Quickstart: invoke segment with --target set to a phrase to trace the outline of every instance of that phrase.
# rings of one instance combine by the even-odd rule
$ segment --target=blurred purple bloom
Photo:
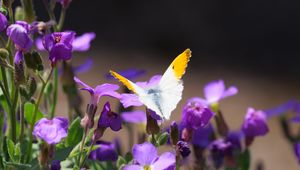
[[[49,144],[56,144],[60,142],[61,140],[67,136],[68,125],[68,121],[66,118],[60,117],[56,117],[58,118],[54,118],[51,120],[49,120],[45,118],[40,119],[35,125],[34,127],[33,134],[35,136],[38,138],[42,139]]]
[[[109,102],[106,102],[101,113],[98,123],[98,127],[104,128],[108,128],[109,127],[114,131],[119,131],[122,127],[122,120],[120,116],[116,113],[112,112],[110,106]]]
[[[191,152],[187,142],[182,141],[178,141],[176,146],[176,150],[180,153],[183,158],[186,158]]]
[[[300,105],[297,101],[293,100],[290,100],[274,108],[268,109],[264,111],[266,114],[268,118],[275,116],[278,116],[285,113],[290,111],[298,113],[300,113],[300,110],[296,108],[299,108],[300,106]]]
[[[134,160],[137,163],[132,165],[127,165],[123,167],[123,170],[144,170],[142,169],[149,170],[174,170],[176,161],[175,160],[175,156],[173,153],[167,152],[163,153],[160,157],[159,155],[158,157],[157,150],[151,143],[146,142],[142,144],[137,144],[134,146],[132,151]]]
[[[192,140],[192,144],[200,147],[205,148],[209,145],[212,140],[214,134],[213,130],[213,126],[211,124],[207,124],[209,125],[203,128],[198,128],[198,129],[193,131]]]
[[[76,77],[74,77],[74,81],[79,85],[83,86],[84,87],[80,89],[83,90],[85,90],[89,92],[91,96],[91,99],[90,104],[94,105],[96,106],[99,102],[100,98],[103,96],[108,96],[120,99],[120,94],[115,91],[119,89],[119,85],[109,84],[108,83],[96,86],[96,88],[93,88],[86,84]]]
[[[8,22],[6,16],[4,14],[0,13],[0,32],[1,32],[6,29],[6,28],[8,24]]]
[[[300,163],[300,142],[296,143],[294,145],[294,152],[298,161],[299,165]]]
[[[51,166],[50,170],[60,170],[61,168],[60,161],[58,160],[53,160],[51,164]]]
[[[233,148],[231,143],[228,141],[223,140],[225,139],[219,139],[212,142],[209,147],[210,155],[213,161],[216,168],[220,168],[222,166],[223,162],[225,156],[232,156],[233,152]]]
[[[115,144],[109,142],[99,141],[97,142],[96,142],[95,146],[99,146],[99,147],[91,152],[89,156],[89,159],[93,160],[104,161],[116,161],[118,159],[118,155]]]
[[[32,46],[33,42],[30,36],[30,25],[29,25],[24,21],[16,21],[16,23],[15,24],[11,24],[7,29],[7,35],[13,42],[18,50],[27,52],[28,51],[29,51]]]
[[[234,86],[231,86],[227,89],[225,89],[225,85],[223,80],[217,80],[219,81],[214,81],[207,84],[204,88],[204,95],[206,99],[206,101],[208,105],[210,104],[219,102],[222,99],[227,97],[232,96],[238,93],[238,89]]]
[[[269,129],[267,125],[267,121],[266,116],[264,112],[260,110],[257,110],[257,111],[252,108],[248,108],[244,121],[242,125],[242,130],[244,133],[246,137],[251,137],[262,136],[268,133]]]
[[[72,0],[56,0],[59,4],[60,2],[63,7],[64,8],[68,8]]]
[[[130,80],[132,80],[145,75],[146,73],[146,71],[144,70],[134,69],[135,68],[131,69],[128,69],[119,71],[118,73],[126,78]],[[114,79],[114,77],[109,73],[107,73],[106,76],[106,78],[110,80],[110,79]]]
[[[72,46],[73,44],[73,50],[76,51],[86,51],[90,49],[90,45],[91,41],[95,39],[96,35],[94,32],[90,32],[88,33],[84,33],[83,35],[79,36],[77,36],[74,40]]]
[[[188,128],[196,130],[196,129],[201,128],[202,128],[208,124],[210,120],[214,115],[214,114],[207,106],[203,104],[203,100],[197,97],[195,97],[188,100],[183,110],[182,121],[183,124]]]
[[[294,117],[289,120],[291,122],[296,123],[300,123],[300,116],[298,115]]]
[[[120,102],[122,103],[125,108],[127,108],[131,106],[141,106],[144,104],[142,103],[141,103],[138,96],[134,94],[128,93],[125,93],[121,94]],[[143,88],[147,88],[152,87],[158,84],[161,78],[161,75],[155,75],[147,82],[136,82],[136,86],[137,85]]]
[[[227,135],[225,141],[226,139],[226,141],[231,143],[233,148],[236,149],[240,150],[242,149],[241,142],[240,142],[243,137],[243,133],[239,131],[237,132],[229,132]]]
[[[79,73],[84,73],[90,70],[93,64],[93,60],[90,58],[88,58],[84,63],[75,67],[74,66],[74,70],[73,68],[74,72],[78,74]]]
[[[147,119],[146,114],[144,111],[131,111],[129,112],[122,112],[121,115],[122,119],[124,122],[133,123],[142,123],[146,124]]]
[[[55,32],[51,34],[45,35],[43,41],[44,48],[49,52],[49,58],[52,63],[55,63],[60,60],[67,60],[71,59],[72,55],[72,44],[75,36],[75,32],[69,31],[71,32]]]

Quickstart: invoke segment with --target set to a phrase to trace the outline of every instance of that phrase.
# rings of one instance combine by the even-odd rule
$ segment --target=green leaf
[[[31,168],[31,165],[29,164],[25,164],[10,162],[4,162],[5,165],[7,169],[14,168],[12,169],[17,169],[21,170],[22,169],[26,169]]]
[[[169,136],[170,135],[166,132],[163,133],[159,136],[158,141],[159,146],[166,144],[168,140]]]
[[[16,162],[20,162],[21,158],[21,152],[20,143],[17,143],[15,146],[14,153],[14,157],[16,160]]]
[[[16,162],[14,154],[15,150],[14,142],[10,139],[7,138],[7,144],[6,142],[7,146],[8,152],[10,159],[11,160],[14,162]]]
[[[27,170],[40,170],[38,158],[33,159],[30,163],[31,167],[26,169]]]
[[[117,165],[116,163],[118,169],[122,169],[120,168],[127,163],[125,159],[121,156],[119,156],[117,161]]]
[[[35,107],[35,105],[31,103],[27,102],[24,105],[24,115],[25,119],[28,123],[32,123],[31,122],[33,118],[33,114]],[[36,121],[33,123],[35,123],[39,120],[44,117],[44,114],[40,111],[38,110],[36,117]]]
[[[53,160],[57,160],[62,161],[66,159],[69,155],[71,152],[73,148],[74,147],[65,147],[67,148],[60,149],[56,151],[54,156]]]
[[[83,134],[83,129],[80,124],[80,119],[78,116],[72,123],[69,128],[68,133],[68,135],[66,139],[66,145],[67,147],[71,146],[75,146],[81,141]]]
[[[133,160],[133,156],[131,152],[127,152],[129,153],[126,153],[125,157],[124,157],[127,163],[128,163]]]

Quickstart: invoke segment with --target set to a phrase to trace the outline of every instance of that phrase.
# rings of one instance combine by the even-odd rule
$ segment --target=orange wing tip
[[[134,92],[135,92],[135,90],[133,86],[131,84],[129,80],[128,80],[124,77],[116,72],[115,72],[111,70],[110,69],[110,74],[117,79],[122,83],[130,90]]]
[[[184,74],[188,63],[190,60],[191,55],[191,51],[190,49],[186,49],[185,51],[180,54],[180,55],[176,57],[172,63],[172,68],[177,79],[180,80]]]

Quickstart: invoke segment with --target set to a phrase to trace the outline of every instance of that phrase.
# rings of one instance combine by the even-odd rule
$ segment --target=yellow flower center
[[[143,170],[152,170],[150,166],[146,165],[143,167]]]

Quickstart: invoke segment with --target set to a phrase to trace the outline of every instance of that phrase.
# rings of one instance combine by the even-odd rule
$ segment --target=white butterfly
[[[137,85],[114,71],[110,71],[111,74],[125,85],[128,89],[132,91],[138,96],[140,101],[149,109],[154,111],[161,117],[168,120],[171,116],[171,112],[175,109],[179,101],[181,100],[182,96],[183,87],[183,83],[181,79],[185,72],[186,68],[191,56],[191,52],[190,49],[186,49],[186,50],[175,58],[163,75],[160,81],[156,86],[148,88],[143,88]]]

